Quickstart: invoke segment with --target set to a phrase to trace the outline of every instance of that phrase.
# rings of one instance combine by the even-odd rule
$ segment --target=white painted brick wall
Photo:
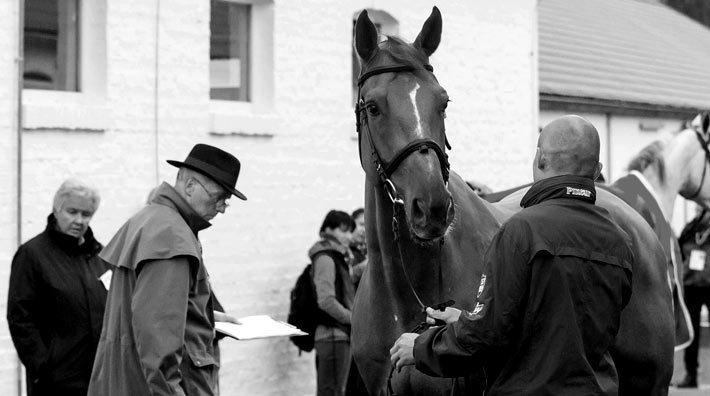
[[[9,280],[10,262],[17,246],[17,212],[16,208],[17,196],[17,123],[17,104],[18,84],[17,80],[18,30],[19,9],[17,1],[0,1],[0,68],[0,180],[4,186],[0,191],[0,264],[0,342],[0,394],[15,395],[18,391],[17,361],[6,320],[7,285]]]
[[[239,316],[266,313],[284,320],[287,314],[289,290],[306,261],[306,250],[317,238],[317,230],[326,211],[334,207],[349,211],[362,205],[364,175],[359,165],[351,103],[351,32],[353,15],[363,7],[381,8],[399,19],[401,36],[412,42],[432,8],[430,2],[400,0],[381,2],[276,1],[274,5],[274,108],[271,115],[280,120],[272,138],[209,135],[209,2],[189,0],[161,1],[158,61],[158,147],[155,134],[155,70],[156,2],[133,0],[106,0],[107,72],[106,105],[109,110],[105,132],[34,131],[25,133],[24,154],[23,236],[26,240],[42,230],[55,188],[69,175],[89,178],[99,187],[104,200],[91,225],[101,241],[107,242],[120,224],[143,204],[149,191],[159,180],[173,181],[176,172],[164,159],[182,159],[195,142],[211,143],[237,155],[243,164],[238,186],[250,199],[244,203],[233,199],[232,207],[201,235],[214,288],[229,311]],[[534,1],[512,0],[500,5],[466,1],[447,2],[440,6],[444,20],[443,42],[432,60],[438,78],[453,99],[446,121],[453,148],[451,158],[454,171],[497,187],[527,180],[536,127]],[[313,353],[300,356],[287,339],[240,342],[225,339],[222,343],[221,387],[223,395],[307,395],[315,393]],[[0,361],[0,389],[15,386],[14,363]],[[0,36],[0,67],[9,67],[12,33]],[[12,158],[14,147],[3,136],[0,148]],[[0,352],[13,352],[7,336],[0,339]],[[13,233],[12,223],[2,224],[2,238]],[[12,237],[3,252],[8,257],[15,250]],[[0,175],[2,181],[13,180],[11,168]],[[15,82],[0,72],[0,84]],[[0,91],[0,104],[7,100],[9,90]],[[0,283],[7,284],[7,269],[0,273]],[[0,20],[6,22],[8,13],[1,12]],[[8,333],[3,322],[0,337]]]

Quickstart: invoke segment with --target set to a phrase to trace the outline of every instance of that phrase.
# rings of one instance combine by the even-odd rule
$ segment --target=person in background
[[[235,321],[228,315],[217,311],[208,274],[203,258],[198,233],[211,225],[209,221],[227,209],[230,196],[247,199],[236,187],[241,165],[236,157],[218,148],[204,144],[196,144],[183,162],[168,160],[169,164],[179,168],[174,186],[164,182],[158,187],[150,204],[131,217],[117,232],[100,255],[114,270],[111,289],[108,296],[105,318],[89,387],[89,395],[114,396],[180,395],[219,395],[219,355],[215,333],[215,321]]]
[[[349,273],[350,251],[348,246],[351,242],[354,225],[350,215],[342,211],[330,210],[324,218],[319,233],[321,239],[310,248],[308,254],[312,262],[314,286],[315,286],[317,303],[321,311],[314,337],[316,354],[317,396],[344,396],[351,361],[350,344],[351,309],[354,301],[355,289]]]
[[[11,336],[19,357],[26,369],[27,391],[28,396],[56,395],[86,396],[95,354],[100,335],[110,275],[109,266],[97,256],[103,246],[95,239],[89,224],[99,205],[99,194],[95,189],[76,179],[69,179],[62,183],[55,195],[51,214],[47,218],[47,224],[45,230],[19,247],[12,262],[8,295],[7,318]]]
[[[355,226],[352,236],[352,240],[349,246],[353,256],[351,264],[351,275],[356,289],[367,265],[367,251],[365,223],[364,208],[358,208],[351,213],[351,218]]]
[[[698,388],[697,378],[699,345],[701,336],[700,321],[700,315],[703,304],[710,311],[710,262],[707,257],[710,252],[710,210],[701,210],[693,220],[685,226],[679,238],[684,265],[684,286],[685,290],[684,297],[690,316],[695,336],[692,342],[684,351],[684,361],[687,375],[676,385],[681,388]]]

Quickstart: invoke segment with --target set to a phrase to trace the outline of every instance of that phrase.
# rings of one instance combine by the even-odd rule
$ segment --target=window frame
[[[248,102],[240,101],[213,99],[209,98],[209,133],[216,135],[273,136],[276,132],[281,122],[280,117],[275,113],[274,92],[274,4],[273,0],[227,0],[235,3],[250,4],[251,8],[249,54],[250,82],[250,98]],[[209,81],[207,89],[209,96]],[[207,41],[211,41],[211,34]]]
[[[244,55],[244,58],[237,58],[240,63],[240,87],[212,87],[212,62],[216,60],[212,58],[212,42],[213,36],[211,26],[212,22],[210,19],[210,100],[221,100],[233,102],[251,102],[252,87],[251,84],[253,72],[251,68],[252,61],[251,44],[253,40],[251,31],[253,8],[251,3],[226,0],[210,0],[210,13],[212,13],[212,4],[218,2],[229,4],[236,4],[244,6],[247,11],[245,21],[241,21],[246,24],[246,44],[242,46],[244,38],[237,36],[240,45],[241,53],[240,55]],[[214,99],[212,89],[234,89],[238,89],[238,98],[232,99]],[[231,44],[231,37],[227,37],[227,38]],[[231,21],[228,17],[227,24]],[[230,26],[227,30],[232,30]]]
[[[23,130],[66,130],[103,131],[108,128],[109,111],[106,98],[107,78],[106,22],[107,0],[77,0],[78,4],[77,16],[79,21],[77,25],[78,43],[78,91],[64,91],[28,88],[22,89]]]

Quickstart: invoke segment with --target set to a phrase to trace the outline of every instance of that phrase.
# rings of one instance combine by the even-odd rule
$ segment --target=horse
[[[363,65],[355,114],[358,120],[360,159],[366,175],[365,192],[365,212],[368,253],[368,267],[359,285],[353,309],[351,349],[357,366],[371,395],[387,395],[387,383],[391,384],[397,394],[448,394],[452,385],[450,380],[429,377],[411,368],[390,374],[389,349],[400,334],[411,330],[424,320],[421,308],[449,299],[455,300],[460,308],[472,309],[471,290],[475,290],[482,271],[479,265],[470,265],[470,258],[480,258],[499,226],[503,216],[489,204],[475,197],[471,190],[457,174],[449,171],[448,160],[443,148],[448,144],[443,126],[448,97],[445,90],[437,83],[427,60],[439,45],[441,32],[441,15],[435,6],[414,43],[410,45],[393,36],[378,44],[378,32],[364,10],[357,18],[355,32],[355,48]],[[393,225],[400,231],[395,236]]]
[[[421,308],[454,299],[458,308],[471,310],[482,269],[483,253],[500,225],[519,208],[505,204],[493,205],[478,197],[449,166],[444,121],[448,97],[434,76],[428,59],[440,43],[442,23],[439,11],[435,6],[413,44],[394,37],[378,43],[378,32],[364,10],[358,17],[355,28],[355,47],[362,65],[356,109],[360,161],[365,174],[365,212],[369,264],[358,289],[353,309],[351,347],[356,364],[371,395],[428,395],[461,392],[457,382],[427,376],[410,367],[394,373],[389,362],[389,349],[400,334],[417,329],[424,318]],[[653,231],[639,214],[609,192],[597,198],[633,239],[637,261],[634,267],[634,295],[623,315],[617,351],[622,388],[630,394],[665,394],[672,372],[673,344],[672,307],[662,248]]]

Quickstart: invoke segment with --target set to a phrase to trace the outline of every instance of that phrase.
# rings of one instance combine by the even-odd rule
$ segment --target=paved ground
[[[671,388],[669,394],[673,396],[691,396],[710,395],[710,329],[706,328],[702,328],[700,357],[699,355],[700,364],[699,375],[699,389],[690,390]],[[675,356],[675,362],[673,379],[673,383],[680,381],[685,374],[683,360],[683,352],[678,352]]]

